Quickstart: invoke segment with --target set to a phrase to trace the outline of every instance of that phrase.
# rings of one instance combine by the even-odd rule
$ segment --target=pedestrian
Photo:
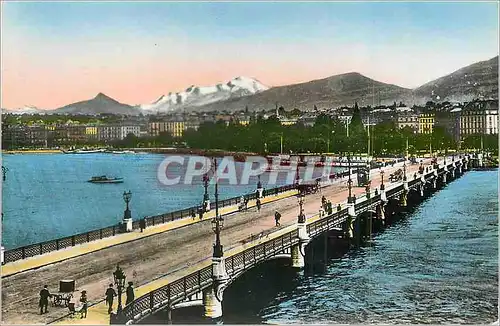
[[[142,234],[143,231],[146,227],[146,222],[144,217],[142,220],[141,218],[139,225],[140,223],[140,230]]]
[[[203,218],[203,208],[200,206],[198,209],[199,219],[202,220]]]
[[[326,205],[327,205],[328,216],[329,214],[330,216],[333,212],[332,204],[330,200],[328,200]]]
[[[323,195],[321,200],[323,209],[327,210],[326,209],[326,203],[327,201],[325,196]]]
[[[133,282],[128,282],[128,286],[126,290],[126,305],[127,305],[134,301],[134,295]]]
[[[248,204],[249,200],[248,197],[245,197],[244,204],[245,212],[248,208]]]
[[[261,206],[261,202],[259,198],[257,198],[256,204],[258,212],[260,212]]]
[[[47,307],[48,309],[48,301],[49,297],[52,297],[48,289],[48,285],[44,285],[44,287],[40,292],[40,301],[39,299],[40,314],[46,313],[48,312]]]
[[[86,318],[87,316],[88,302],[86,292],[84,289],[81,293],[80,302],[82,303],[81,314],[81,318]]]
[[[275,218],[276,226],[280,226],[280,221],[279,223],[281,216],[281,215],[276,209],[275,214]]]
[[[111,314],[113,306],[114,297],[117,295],[114,289],[113,288],[113,284],[109,284],[109,286],[105,293],[106,299],[106,303],[108,306],[108,314]]]
[[[191,216],[193,219],[194,221],[196,217],[196,212],[194,208],[191,210]]]

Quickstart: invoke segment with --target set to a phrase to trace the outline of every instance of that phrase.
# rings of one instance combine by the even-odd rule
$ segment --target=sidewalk
[[[146,294],[151,292],[190,274],[206,267],[212,264],[212,258],[207,258],[191,266],[187,267],[138,287],[134,289],[135,298],[138,298]],[[110,316],[105,301],[101,301],[88,308],[87,318],[81,319],[79,314],[75,314],[75,318],[67,317],[53,323],[59,325],[110,325]],[[242,252],[247,249],[274,238],[291,231],[297,226],[295,225],[289,225],[278,230],[262,238],[240,245],[236,245],[225,251],[225,255],[228,257],[235,255]],[[115,298],[113,307],[113,311],[116,312],[117,304],[117,299]],[[123,294],[122,299],[125,300],[125,294]]]
[[[121,234],[72,247],[67,248],[42,255],[32,257],[3,265],[1,269],[2,277],[8,276],[29,270],[38,268],[55,263],[111,247],[171,230],[191,225],[215,217],[215,209],[211,209],[208,213],[204,214],[201,221],[199,217],[193,218],[189,217],[146,228],[142,233],[138,230],[128,233]],[[270,195],[262,199],[262,204],[268,203],[292,196],[297,194],[297,190],[291,190],[277,195]],[[219,209],[219,214],[226,215],[238,212],[237,204]],[[248,208],[254,207],[256,203],[255,199],[248,202]]]

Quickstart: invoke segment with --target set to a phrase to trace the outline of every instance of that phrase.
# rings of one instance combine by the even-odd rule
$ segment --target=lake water
[[[498,319],[498,218],[497,171],[470,172],[460,179],[454,181],[425,201],[401,220],[374,237],[372,245],[336,254],[324,263],[297,272],[284,260],[267,262],[245,273],[225,290],[223,307],[224,311],[223,324],[255,323],[285,324],[290,323],[308,323],[325,324],[329,323],[426,324],[492,323]],[[202,308],[193,308],[173,312],[173,323],[201,323]]]
[[[102,154],[68,155],[64,154],[24,154],[20,155],[3,155],[3,165],[9,169],[2,190],[3,221],[2,244],[9,249],[84,232],[112,225],[120,222],[123,216],[124,204],[122,195],[125,190],[132,190],[132,198],[130,208],[134,219],[155,215],[199,205],[202,201],[204,190],[201,178],[195,178],[192,185],[184,185],[166,186],[158,181],[157,172],[159,166],[166,156],[157,154],[146,154],[124,155]],[[230,185],[227,179],[221,180],[219,188],[219,199],[225,199],[256,191],[257,177],[251,177],[248,185]],[[86,181],[96,175],[124,177],[124,184],[93,184]],[[271,188],[288,183],[286,173],[279,173],[275,185],[267,185],[268,173],[262,176],[263,188]],[[170,177],[182,174],[180,169],[173,166]],[[241,175],[243,163],[236,163],[237,176]],[[214,186],[210,185],[209,193],[214,202]]]

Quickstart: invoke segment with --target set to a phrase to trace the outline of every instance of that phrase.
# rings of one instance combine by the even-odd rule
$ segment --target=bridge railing
[[[177,280],[176,280],[164,286],[154,290],[134,300],[134,301],[123,308],[121,317],[123,322],[127,322],[133,320],[140,319],[157,311],[186,299],[190,296],[200,291],[210,285],[212,281],[213,270],[212,265],[210,265]]]
[[[283,252],[297,242],[298,242],[298,230],[297,229],[270,240],[249,248],[242,252],[226,258],[225,263],[226,271],[231,278],[236,277],[239,273],[252,267],[258,263]]]
[[[338,226],[343,222],[344,222],[347,216],[347,212],[349,211],[345,208],[328,216],[324,218],[318,220],[307,225],[307,232],[311,237],[317,235],[317,234]]]
[[[117,224],[111,226],[78,234],[53,240],[33,244],[13,249],[6,250],[4,254],[4,262],[7,263],[16,261],[36,256],[74,246],[98,240],[116,235],[123,232],[123,224]],[[196,213],[196,206],[190,208],[181,210],[144,218],[146,222],[146,226],[152,226],[192,216],[193,209]],[[295,185],[285,185],[280,187],[264,190],[263,196],[269,196],[275,194],[279,194],[290,190],[295,189]],[[241,196],[240,196],[219,201],[220,208],[238,204]],[[140,229],[140,220],[133,221],[133,229]],[[250,200],[256,198],[256,193],[243,195]]]
[[[181,302],[190,296],[199,292],[211,285],[213,272],[212,265],[210,265],[148,293],[138,298],[128,305],[123,308],[121,322],[126,323],[131,321],[136,322],[157,311]],[[227,257],[225,260],[226,271],[231,278],[235,278],[239,273],[252,267],[260,262],[278,254],[289,248],[298,241],[298,230],[293,230],[269,241],[267,241],[252,247],[232,256]]]

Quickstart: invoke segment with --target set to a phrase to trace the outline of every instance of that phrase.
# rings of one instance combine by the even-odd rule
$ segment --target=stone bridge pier
[[[222,317],[223,313],[222,309],[223,295],[225,289],[228,284],[229,278],[226,269],[224,257],[213,257],[212,261],[213,275],[213,285],[203,291],[203,296],[204,316],[212,319],[216,319]]]
[[[293,245],[291,249],[292,267],[297,268],[303,268],[305,265],[305,248],[308,243],[310,239],[307,232],[307,228],[306,224],[304,219],[304,221],[298,224],[298,232],[299,244]]]

